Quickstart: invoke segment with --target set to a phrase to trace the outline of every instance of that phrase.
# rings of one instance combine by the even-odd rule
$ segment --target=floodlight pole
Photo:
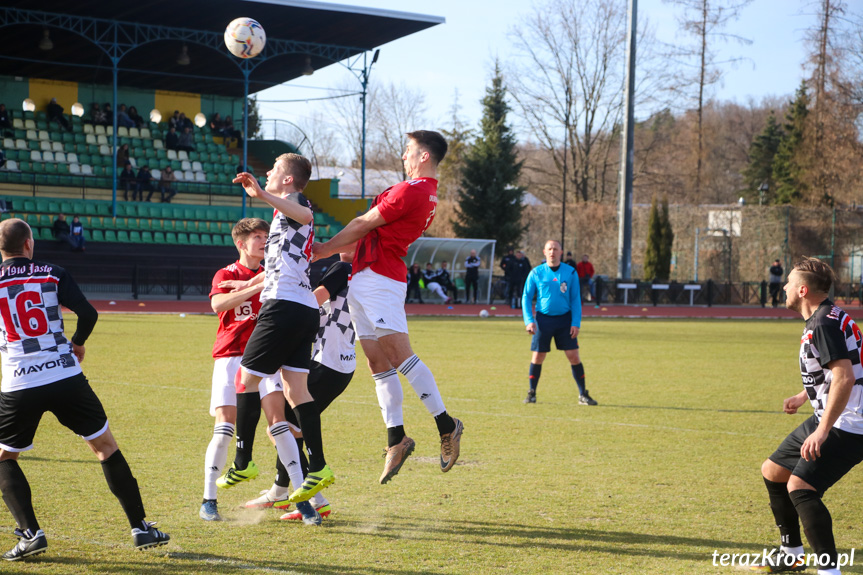
[[[636,63],[637,5],[637,0],[628,0],[627,54],[626,71],[626,87],[625,112],[622,138],[621,159],[621,167],[619,177],[619,235],[618,258],[618,274],[620,279],[629,279],[631,275],[632,243],[632,214],[634,143],[634,98]]]
[[[381,50],[377,49],[374,53],[371,64],[367,64],[367,52],[364,53],[363,58],[364,62],[361,81],[362,89],[362,93],[361,97],[362,103],[362,131],[361,154],[361,199],[365,199],[366,152],[366,140],[367,108],[367,91],[371,68],[377,61]]]

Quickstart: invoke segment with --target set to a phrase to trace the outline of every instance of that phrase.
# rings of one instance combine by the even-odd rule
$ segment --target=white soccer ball
[[[266,43],[266,35],[264,29],[256,20],[246,17],[234,19],[227,27],[224,34],[224,39],[226,46],[231,53],[238,58],[247,59],[257,56],[263,49]]]
[[[487,310],[483,309],[479,312],[479,316],[483,318],[485,318],[489,317],[489,313]]]

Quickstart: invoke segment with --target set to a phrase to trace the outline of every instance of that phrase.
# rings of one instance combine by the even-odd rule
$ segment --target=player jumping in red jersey
[[[446,140],[437,132],[421,130],[408,133],[408,144],[402,158],[408,180],[386,190],[376,197],[369,212],[353,220],[340,232],[327,242],[314,244],[312,250],[315,260],[337,253],[355,250],[352,279],[348,299],[354,327],[368,360],[388,434],[388,444],[385,467],[379,481],[384,484],[397,474],[405,460],[415,448],[415,441],[405,435],[402,410],[403,394],[398,373],[404,375],[436,421],[441,441],[440,467],[443,472],[449,471],[459,457],[463,423],[447,413],[432,372],[413,352],[410,343],[404,305],[407,286],[404,258],[410,245],[426,230],[433,220],[437,205],[436,169],[448,150]]]

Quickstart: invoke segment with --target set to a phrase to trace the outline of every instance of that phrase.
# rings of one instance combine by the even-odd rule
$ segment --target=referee
[[[586,390],[584,369],[580,359],[577,340],[582,316],[579,278],[575,268],[561,262],[562,249],[558,241],[550,240],[545,243],[543,253],[547,261],[533,269],[528,276],[522,298],[522,309],[527,332],[533,335],[531,346],[532,356],[529,374],[529,391],[524,403],[536,403],[536,387],[540,378],[542,365],[553,337],[557,349],[563,350],[570,362],[573,376],[579,389],[579,405],[598,405]],[[536,319],[532,313],[531,303],[536,295]]]

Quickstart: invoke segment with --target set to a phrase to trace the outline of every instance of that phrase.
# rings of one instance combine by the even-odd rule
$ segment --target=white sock
[[[397,371],[393,368],[388,371],[372,375],[375,382],[375,388],[384,421],[387,428],[399,426],[403,425],[403,414],[402,410],[403,398],[403,391],[399,380]]]
[[[294,489],[298,489],[303,484],[303,476],[299,462],[300,456],[297,444],[295,439],[291,433],[289,424],[283,421],[276,423],[268,428],[273,438],[280,459],[287,472]]]
[[[227,459],[227,454],[235,428],[233,424],[225,422],[214,425],[213,436],[208,446],[205,457],[205,481],[203,499],[217,499],[217,492],[216,481],[221,474]]]
[[[329,504],[328,500],[323,496],[321,492],[313,496],[310,500],[310,502],[315,509],[323,506]]]
[[[433,375],[427,366],[414,354],[398,367],[398,371],[406,377],[417,394],[432,416],[437,416],[444,412],[445,408]]]
[[[817,575],[841,575],[841,571],[837,568],[835,569],[820,569],[817,571]]]
[[[270,500],[275,501],[281,500],[286,498],[290,493],[289,488],[280,486],[274,483],[266,494]]]
[[[802,546],[792,547],[788,547],[783,545],[779,547],[784,553],[795,556],[804,555],[804,547]]]

